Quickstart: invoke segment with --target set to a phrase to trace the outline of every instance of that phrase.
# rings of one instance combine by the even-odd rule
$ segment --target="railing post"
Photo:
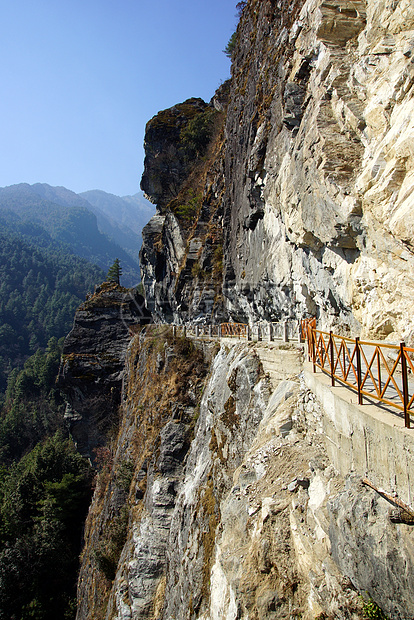
[[[246,330],[246,337],[248,341],[251,341],[252,337],[251,336],[251,330],[250,325],[247,325]]]
[[[284,321],[283,324],[283,340],[284,342],[288,342],[288,325],[287,321]]]
[[[173,339],[175,340],[176,338],[176,329],[177,331],[176,325],[173,325],[172,330]]]
[[[199,327],[197,324],[195,327],[195,337],[199,338],[197,337],[199,337]]]
[[[208,334],[211,339],[212,336],[212,327],[211,323],[208,327]]]
[[[334,350],[333,335],[332,331],[330,331],[329,336],[329,340],[330,360],[330,364],[331,382],[331,386],[335,388],[334,367]]]
[[[356,349],[357,373],[357,380],[358,400],[358,404],[360,405],[364,404],[363,403],[361,388],[362,379],[361,376],[361,361],[360,350],[359,337],[356,337],[355,342]]]
[[[219,337],[223,337],[223,324],[220,324],[219,327]]]
[[[400,346],[401,364],[402,376],[403,400],[404,412],[405,427],[410,429],[410,414],[408,410],[408,404],[409,400],[408,391],[408,385],[407,366],[404,349],[405,347],[405,342],[401,342]]]
[[[186,326],[185,324],[183,327],[183,338],[186,338],[187,333]]]
[[[301,322],[299,319],[298,324],[298,335],[297,339],[298,343],[301,343],[302,341],[302,335]]]
[[[272,342],[274,340],[273,333],[273,325],[270,321],[269,326],[269,342]]]
[[[381,372],[381,361],[379,351],[377,346],[376,353],[377,358],[378,378],[378,385],[379,391],[381,394],[382,389]]]
[[[316,373],[316,365],[315,361],[316,357],[315,346],[316,334],[316,330],[310,327],[309,328],[311,339],[311,353],[313,365],[313,372]]]

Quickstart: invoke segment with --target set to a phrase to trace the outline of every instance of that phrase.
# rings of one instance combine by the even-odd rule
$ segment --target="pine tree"
[[[111,282],[115,282],[116,284],[120,285],[120,278],[122,274],[122,269],[120,265],[120,261],[117,257],[113,264],[110,268],[107,275],[107,281]]]

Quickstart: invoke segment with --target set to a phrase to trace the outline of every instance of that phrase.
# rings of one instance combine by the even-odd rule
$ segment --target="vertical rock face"
[[[164,316],[178,318],[177,307],[185,308],[184,318],[194,318],[197,314],[229,316],[237,320],[273,319],[307,313],[315,314],[326,327],[336,324],[367,336],[412,339],[413,323],[410,313],[413,285],[412,213],[413,169],[413,43],[414,13],[411,0],[395,3],[382,0],[330,3],[319,0],[281,2],[250,0],[244,9],[238,28],[226,114],[224,140],[221,136],[201,191],[204,208],[194,215],[191,234],[183,234],[182,220],[166,219],[156,250],[163,255],[163,270],[155,274],[155,263],[151,255],[154,244],[148,237],[144,245],[143,276],[152,282],[147,291],[152,299],[157,286],[170,288],[168,308]],[[195,230],[203,222],[214,224],[220,237],[220,267],[212,278],[208,238]],[[193,286],[180,286],[178,272],[186,266],[190,239],[199,240],[198,250],[193,255]],[[164,213],[172,210],[164,197],[159,199]],[[152,161],[148,158],[144,180],[152,173]],[[151,133],[147,133],[146,148],[151,152]],[[200,304],[202,298],[213,303]]]
[[[373,598],[390,618],[409,620],[413,615],[412,572],[414,559],[412,526],[391,517],[392,505],[361,482],[355,474],[342,478],[330,463],[325,447],[324,414],[315,396],[296,378],[280,381],[272,393],[253,344],[238,344],[229,348],[174,339],[166,328],[148,329],[133,339],[128,352],[121,426],[99,475],[85,530],[86,543],[78,587],[78,620],[202,619],[335,618],[354,620],[364,617],[362,596]],[[275,352],[283,362],[284,350]]]
[[[228,187],[226,219],[229,223],[226,278],[234,283],[234,304],[238,305],[243,294],[242,274],[246,283],[246,297],[252,296],[252,315],[263,315],[273,306],[285,312],[316,313],[326,325],[342,320],[355,331],[360,323],[364,333],[381,337],[393,331],[400,336],[411,338],[412,320],[408,318],[408,289],[412,284],[413,251],[397,220],[410,227],[409,207],[413,154],[399,155],[412,141],[413,86],[411,57],[413,8],[408,6],[403,21],[400,4],[377,2],[338,3],[334,7],[328,3],[311,1],[277,10],[269,3],[249,3],[239,27],[239,45],[233,68],[232,93],[227,120],[228,146],[226,176],[234,181]],[[239,141],[240,126],[245,134]]]
[[[244,304],[251,317],[310,313],[320,315],[327,323],[337,317],[356,328],[347,289],[347,269],[360,253],[356,240],[362,233],[360,204],[348,197],[360,162],[363,148],[358,135],[339,126],[332,108],[333,83],[336,75],[338,86],[342,85],[342,97],[352,98],[346,86],[353,58],[345,46],[364,28],[365,6],[360,2],[359,11],[338,8],[341,24],[331,15],[332,10],[314,3],[284,3],[279,11],[270,3],[250,3],[239,27],[239,44],[233,67],[232,93],[226,127],[228,138],[226,176],[236,181],[227,187],[227,257],[225,278],[232,293],[231,300],[234,305]],[[239,139],[239,125],[244,139]]]
[[[65,340],[61,365],[58,381],[68,400],[65,417],[70,427],[72,436],[79,451],[85,456],[92,457],[94,449],[106,443],[107,431],[117,422],[122,383],[125,367],[125,355],[131,336],[130,327],[148,323],[151,319],[143,297],[132,290],[125,289],[113,283],[103,283],[85,302],[76,312],[73,328]]]
[[[147,124],[145,140],[145,168],[141,184],[150,199],[157,204],[158,213],[143,230],[143,243],[140,255],[142,267],[142,281],[145,287],[147,303],[153,314],[158,320],[181,322],[201,316],[220,318],[224,317],[222,302],[222,195],[224,190],[223,125],[228,96],[229,84],[225,83],[218,90],[209,105],[198,99],[191,99],[168,110],[162,111]]]
[[[172,199],[176,197],[183,183],[186,179],[192,167],[192,152],[189,144],[183,138],[182,132],[206,110],[207,105],[201,98],[192,98],[167,110],[160,112],[147,123],[145,137],[145,169],[141,182],[141,188],[154,203],[162,210]]]
[[[413,558],[410,547],[412,543],[411,525],[402,524],[397,527],[390,525],[390,514],[393,510],[375,491],[363,490],[359,481],[351,477],[339,495],[328,502],[328,509],[330,517],[330,535],[332,555],[335,561],[342,571],[349,576],[355,586],[362,592],[369,591],[372,597],[387,614],[389,618],[410,618],[414,612],[413,581]]]
[[[202,353],[188,341],[178,342],[152,331],[144,340],[137,337],[131,346],[128,362],[129,375],[123,407],[124,417],[114,452],[111,474],[100,477],[86,528],[87,543],[80,578],[78,619],[95,618],[101,601],[107,600],[106,618],[120,618],[186,617],[190,609],[198,615],[208,607],[210,574],[216,530],[220,521],[220,498],[231,485],[231,478],[253,438],[269,395],[258,357],[236,346],[229,355],[224,349],[216,356],[211,368],[212,380],[203,386],[206,368]],[[110,589],[104,573],[105,567],[96,556],[96,550],[105,548],[106,557],[110,556],[111,526],[121,513],[119,472],[126,461],[133,463],[127,503],[129,522],[114,581]],[[207,361],[213,352],[207,348],[203,354]]]

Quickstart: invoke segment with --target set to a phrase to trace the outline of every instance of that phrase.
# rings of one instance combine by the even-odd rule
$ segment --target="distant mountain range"
[[[23,183],[16,185],[0,188],[0,223],[2,227],[25,236],[31,243],[44,247],[53,242],[63,245],[77,255],[99,266],[106,272],[116,258],[120,259],[123,272],[122,283],[126,286],[134,286],[140,281],[138,255],[141,244],[141,230],[155,212],[155,208],[144,197],[142,193],[131,196],[119,197],[96,189],[78,194],[63,187],[55,187],[39,183],[32,185]]]

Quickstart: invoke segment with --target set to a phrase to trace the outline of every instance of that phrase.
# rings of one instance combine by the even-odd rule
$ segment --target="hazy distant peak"
[[[69,207],[78,206],[90,209],[89,203],[80,195],[62,186],[51,186],[45,183],[37,183],[31,186],[32,189],[36,194],[45,199],[58,204]]]
[[[121,197],[99,190],[90,190],[79,194],[104,215],[133,230],[138,234],[143,227],[154,214],[155,210],[154,206],[145,199],[143,193],[139,192],[132,196]]]

